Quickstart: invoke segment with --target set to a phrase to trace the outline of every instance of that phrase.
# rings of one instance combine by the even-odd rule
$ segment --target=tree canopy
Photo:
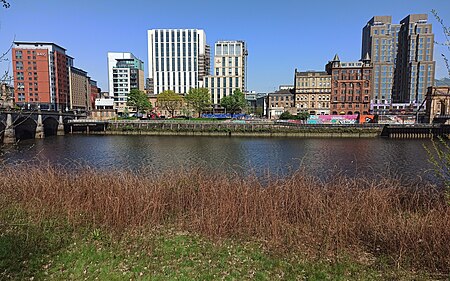
[[[173,117],[176,110],[180,108],[182,108],[181,107],[183,103],[183,97],[180,95],[171,90],[166,90],[159,94],[158,94],[157,98],[158,106],[168,111],[171,115],[171,117]]]
[[[294,115],[292,114],[288,111],[284,111],[279,117],[279,119],[284,120],[305,120],[309,118],[310,114],[306,111],[303,111],[296,114],[298,115]]]
[[[209,91],[207,88],[191,88],[189,92],[185,97],[185,99],[192,108],[198,113],[198,117],[200,117],[202,112],[207,109],[211,106],[211,103]]]
[[[288,111],[284,111],[279,117],[280,120],[290,120],[294,119],[294,116]]]
[[[152,109],[152,105],[151,103],[144,92],[137,89],[132,89],[128,95],[127,102],[127,106],[134,107],[136,108],[137,113],[140,113],[140,111],[147,111]]]
[[[241,111],[245,108],[247,104],[246,102],[244,93],[238,89],[234,90],[233,94],[222,98],[220,104],[223,107],[227,110],[227,112],[234,114],[235,113]]]

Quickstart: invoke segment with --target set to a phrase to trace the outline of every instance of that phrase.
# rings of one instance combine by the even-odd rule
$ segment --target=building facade
[[[331,75],[326,72],[311,71],[299,72],[295,69],[294,82],[295,104],[298,113],[306,110],[310,115],[330,115],[331,83]]]
[[[393,101],[393,96],[396,91],[394,81],[394,75],[396,67],[396,62],[398,50],[398,34],[401,24],[392,24],[392,16],[375,16],[369,21],[363,29],[361,58],[368,56],[370,57],[373,65],[373,73],[372,78],[373,92],[371,96],[371,112],[378,114],[382,114],[387,112],[391,109]]]
[[[158,94],[166,90],[171,90],[182,95],[188,93],[191,88],[204,87],[204,77],[209,74],[210,68],[210,50],[206,43],[206,35],[203,30],[195,29],[153,29],[148,31],[148,59],[149,63],[148,70],[149,85],[153,85],[153,91],[147,90],[152,94]]]
[[[69,67],[70,83],[70,108],[74,110],[87,111],[91,107],[89,106],[90,100],[90,89],[89,78],[86,71],[79,69],[75,67],[71,66]]]
[[[293,90],[280,90],[273,93],[269,93],[267,97],[267,111],[266,116],[270,119],[277,119],[283,112],[287,111],[294,115],[298,113],[296,109]]]
[[[145,88],[144,70],[143,62],[131,53],[126,52],[124,53],[108,52],[108,67],[109,89],[109,96],[114,98],[115,106],[118,113],[123,113],[131,108],[127,107],[127,101],[128,95],[132,89],[138,89],[144,92]]]
[[[439,87],[429,87],[427,91],[426,102],[426,115],[430,123],[445,123],[450,124],[450,86],[441,86]]]
[[[373,67],[368,57],[362,61],[352,62],[341,62],[337,54],[326,66],[326,70],[329,75],[331,75],[331,92],[330,111],[332,115],[343,114],[369,114],[370,110],[370,97],[372,90],[372,86],[371,79]]]
[[[70,105],[69,72],[69,62],[70,58],[66,54],[66,49],[53,43],[39,42],[21,42],[15,41],[12,50],[12,58],[14,75],[14,86],[16,90],[15,101],[18,106],[33,108],[38,107],[42,109],[61,110],[66,110]]]
[[[432,32],[432,25],[427,22],[428,14],[417,14],[410,15],[401,21],[401,27],[398,35],[399,39],[397,66],[395,80],[397,91],[394,96],[394,103],[405,103],[414,108],[419,107],[426,95],[428,86],[434,86],[435,61],[433,60],[434,42],[434,35]]]
[[[97,98],[100,98],[100,94],[101,90],[97,85],[97,81],[90,79],[89,78],[90,90],[89,102],[89,106],[88,110],[96,109],[95,108],[95,102]]]
[[[211,95],[211,101],[214,105],[219,106],[221,98],[233,94],[233,91],[237,89],[241,90],[242,92],[246,91],[246,59],[248,54],[245,43],[244,41],[218,41],[215,45],[214,66],[213,71],[213,75],[209,75],[205,77],[205,87],[208,88]]]
[[[372,109],[373,113],[381,114],[392,112],[417,109],[423,101],[428,87],[433,85],[434,79],[435,63],[433,57],[434,45],[433,47],[434,37],[431,24],[427,22],[427,14],[412,14],[403,19],[399,24],[392,24],[392,16],[375,16],[367,23],[363,30],[361,59],[367,55],[371,58],[373,69],[372,81],[373,87],[373,94],[371,98]]]

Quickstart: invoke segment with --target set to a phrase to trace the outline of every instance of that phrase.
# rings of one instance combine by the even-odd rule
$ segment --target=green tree
[[[211,105],[211,103],[209,91],[207,88],[191,88],[189,92],[185,97],[185,99],[190,106],[198,113],[198,117],[201,117],[201,113],[205,110],[209,108]]]
[[[302,112],[297,113],[296,119],[301,120],[305,120],[309,118],[310,116],[309,112],[305,111],[300,111]]]
[[[241,111],[245,108],[247,104],[246,102],[244,93],[238,89],[234,90],[233,94],[222,98],[220,104],[223,107],[227,110],[227,112],[234,114],[235,113]]]
[[[284,111],[279,117],[280,120],[290,120],[294,119],[294,116],[288,111]]]
[[[159,106],[164,109],[168,111],[171,115],[171,117],[173,117],[176,110],[180,108],[182,108],[181,107],[183,103],[183,97],[173,91],[169,90],[167,90],[160,93],[157,97],[157,101]]]
[[[134,107],[136,108],[136,112],[139,113],[142,111],[148,111],[152,109],[152,105],[151,103],[144,92],[137,89],[132,89],[128,95],[127,102],[127,106]]]

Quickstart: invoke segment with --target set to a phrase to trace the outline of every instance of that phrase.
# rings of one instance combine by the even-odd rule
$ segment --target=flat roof
[[[34,42],[18,41],[14,41],[14,44],[21,45],[53,45],[66,51],[66,49],[57,44],[50,42]]]

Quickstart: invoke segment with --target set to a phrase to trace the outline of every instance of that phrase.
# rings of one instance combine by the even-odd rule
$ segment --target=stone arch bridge
[[[1,110],[0,108],[0,144],[9,144],[14,143],[19,140],[38,138],[42,138],[57,135],[64,135],[69,128],[66,124],[70,120],[77,119],[77,115],[70,112],[41,111],[39,110],[29,111]]]

